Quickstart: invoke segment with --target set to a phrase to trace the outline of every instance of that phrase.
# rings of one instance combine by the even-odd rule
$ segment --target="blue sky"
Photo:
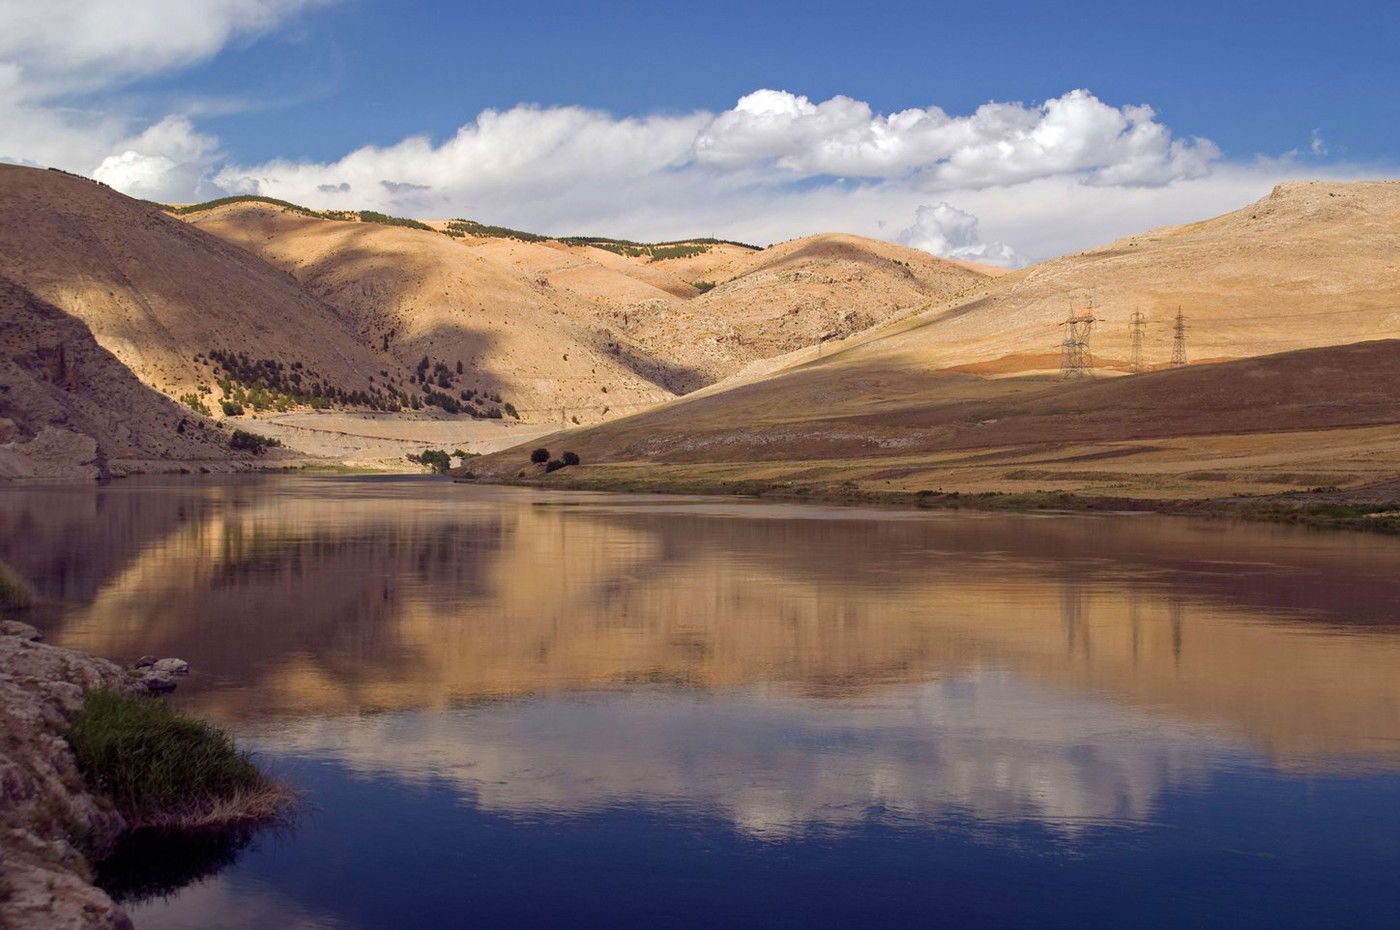
[[[1282,2],[1098,3],[674,3],[511,4],[296,0],[54,0],[44,5],[0,0],[0,157],[91,172],[132,193],[176,199],[243,190],[423,215],[469,214],[555,232],[583,231],[642,236],[711,231],[764,240],[834,227],[1015,263],[1153,225],[1240,206],[1286,176],[1358,177],[1392,175],[1400,145],[1400,2],[1337,2],[1325,5]],[[1032,117],[1080,88],[1092,99],[1058,124]],[[972,117],[987,102],[1023,104],[1006,127],[990,129]],[[925,114],[922,129],[892,132],[886,116],[912,109]],[[965,152],[953,138],[970,128],[981,134],[981,149]],[[934,138],[928,128],[944,118],[970,120]],[[508,126],[480,124],[488,109],[514,115]],[[1017,149],[1004,166],[988,165],[998,148]],[[1045,137],[1067,134],[1060,150],[1042,151]],[[766,88],[789,96],[739,102]],[[648,162],[628,149],[662,152]]]
[[[874,13],[854,3],[391,3],[354,0],[304,15],[292,29],[220,55],[204,67],[150,83],[165,92],[283,97],[286,83],[304,89],[279,107],[220,118],[209,122],[245,161],[284,156],[326,160],[365,143],[388,144],[414,132],[446,136],[477,111],[525,102],[596,107],[620,114],[726,107],[754,88],[773,87],[821,99],[844,93],[885,112],[932,103],[960,113],[990,100],[1042,100],[1081,86],[1113,102],[1149,102],[1178,133],[1208,136],[1233,157],[1280,153],[1308,143],[1312,131],[1320,128],[1331,150],[1359,160],[1390,159],[1400,148],[1400,2],[1361,2],[1320,3],[1183,1],[1166,4],[1075,2],[1000,4],[907,2],[878,4]]]

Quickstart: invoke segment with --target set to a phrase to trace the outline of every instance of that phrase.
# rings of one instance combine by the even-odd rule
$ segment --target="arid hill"
[[[462,242],[436,232],[383,224],[323,219],[263,203],[243,201],[189,214],[190,224],[260,257],[293,276],[308,292],[336,308],[358,340],[412,365],[423,356],[465,366],[464,387],[500,393],[528,419],[557,418],[560,406],[582,420],[596,422],[606,411],[637,410],[673,396],[665,386],[668,373],[653,361],[617,345],[600,330],[588,291],[669,296],[659,289],[540,244],[497,238],[478,240],[480,248],[465,248]],[[591,281],[576,274],[580,265],[590,272]]]
[[[965,297],[830,345],[820,358],[811,348],[769,361],[764,369],[644,414],[540,442],[578,452],[596,466],[592,480],[663,485],[767,481],[799,487],[850,486],[886,489],[1051,490],[1164,497],[1289,490],[1394,479],[1400,468],[1400,182],[1285,184],[1257,204],[1213,220],[1155,231],[984,282]],[[1092,297],[1098,317],[1089,345],[1099,376],[1065,381],[1058,375],[1061,320]],[[1121,378],[1130,368],[1129,312],[1140,307],[1152,320],[1143,337],[1146,373]],[[1186,316],[1187,367],[1167,368],[1173,333],[1166,324],[1179,304]],[[477,472],[513,474],[523,460],[518,449],[472,465]]]
[[[757,482],[800,489],[1015,491],[1065,490],[1111,496],[1200,497],[1239,492],[1291,491],[1318,486],[1349,486],[1396,478],[1400,462],[1400,340],[1386,340],[1158,371],[1130,377],[1065,381],[1053,376],[990,377],[902,364],[899,355],[809,364],[756,382],[682,399],[650,412],[580,431],[540,438],[530,444],[575,451],[590,465],[573,477],[606,485],[719,487],[729,483]],[[474,474],[513,475],[527,467],[524,446],[471,463]]]
[[[845,338],[881,323],[954,299],[993,280],[988,272],[897,245],[844,234],[823,234],[790,241],[740,258],[722,269],[729,273],[711,289],[683,306],[673,301],[647,301],[612,311],[611,319],[618,330],[653,354],[674,354],[703,377],[693,388],[729,377],[751,363],[831,340]]]
[[[617,475],[665,462],[700,484],[720,475],[915,487],[1057,488],[1160,495],[1353,483],[1394,474],[1400,289],[1400,182],[1288,183],[1250,207],[1203,222],[1156,230],[1007,274],[856,236],[824,233],[761,249],[711,240],[648,244],[588,238],[558,240],[461,221],[422,223],[366,214],[320,214],[292,205],[241,198],[171,212],[63,173],[0,165],[0,255],[23,345],[50,329],[79,345],[82,329],[149,388],[218,417],[226,383],[271,371],[282,405],[340,406],[345,415],[317,433],[356,435],[356,408],[421,407],[421,429],[393,442],[431,443],[448,411],[520,415],[522,439],[551,424],[599,427],[559,439]],[[122,446],[94,420],[78,428],[119,460],[203,455],[158,424]],[[1086,349],[1097,377],[1067,382],[1057,377],[1065,317],[1091,306],[1096,320]],[[21,439],[39,435],[45,392],[28,373],[22,401],[9,401]],[[1187,368],[1168,370],[1177,308],[1184,314]],[[126,403],[164,423],[181,410],[134,393]],[[1142,372],[1130,378],[1133,312],[1142,311]],[[511,473],[520,455],[514,450],[483,462],[479,470]],[[294,444],[316,424],[264,426]],[[507,429],[481,448],[513,441]]]
[[[950,302],[910,322],[899,348],[922,365],[996,375],[1056,370],[1066,316],[1091,304],[1095,317],[1089,349],[1096,367],[1107,374],[1131,369],[1131,320],[1134,310],[1144,313],[1143,362],[1147,369],[1165,367],[1171,358],[1177,309],[1185,317],[1187,358],[1193,362],[1243,358],[1305,348],[1400,337],[1400,181],[1346,183],[1302,182],[1279,185],[1270,195],[1242,209],[1198,223],[1157,229],[1094,249],[1039,263],[991,282],[983,294]]]
[[[844,235],[815,236],[760,251],[728,243],[703,242],[692,248],[630,254],[625,244],[608,248],[571,241],[470,234],[452,238],[435,231],[320,218],[268,203],[242,201],[188,214],[190,223],[252,251],[295,276],[354,322],[359,335],[409,360],[425,353],[460,359],[486,373],[536,419],[561,406],[585,423],[634,410],[721,380],[751,362],[852,333],[962,293],[988,279],[986,272],[896,245]]]
[[[220,469],[249,456],[231,453],[227,436],[211,422],[144,385],[111,353],[97,344],[84,324],[0,275],[0,477],[88,478],[170,468],[175,462]]]
[[[392,360],[355,340],[338,311],[308,295],[293,279],[246,252],[174,218],[156,206],[126,197],[102,185],[64,173],[0,164],[0,271],[19,286],[86,325],[98,343],[134,372],[142,382],[174,398],[213,387],[213,370],[194,356],[226,351],[243,352],[254,362],[266,359],[303,366],[306,382],[320,381],[344,391],[370,391],[372,381]]]

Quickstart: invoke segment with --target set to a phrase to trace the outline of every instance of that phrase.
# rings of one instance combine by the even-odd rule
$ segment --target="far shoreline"
[[[1142,514],[1292,525],[1318,529],[1400,535],[1400,489],[1346,490],[1328,488],[1279,494],[1199,499],[1122,497],[1062,491],[1009,492],[1005,491],[964,492],[935,490],[903,491],[805,485],[759,480],[703,481],[672,481],[563,474],[564,470],[536,477],[469,477],[456,469],[452,476],[456,483],[627,494],[642,493],[740,497],[780,502],[969,512],[1121,515]]]
[[[294,476],[337,478],[451,479],[455,483],[545,490],[749,498],[777,502],[907,510],[1100,515],[1147,514],[1300,526],[1315,529],[1400,535],[1400,486],[1350,489],[1322,488],[1281,493],[1208,498],[1155,498],[1089,494],[1062,490],[1010,491],[879,490],[752,479],[716,480],[667,480],[587,474],[600,466],[577,466],[538,476],[474,476],[461,467],[440,476],[411,469],[397,470],[321,462],[314,463],[269,465],[220,472],[183,469],[140,471],[94,478],[39,476],[0,480],[0,488],[107,485],[134,479]]]

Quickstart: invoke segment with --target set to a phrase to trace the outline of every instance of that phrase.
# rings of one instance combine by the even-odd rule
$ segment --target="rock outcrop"
[[[80,708],[85,690],[100,687],[126,690],[141,687],[131,673],[110,662],[40,642],[37,631],[22,622],[6,621],[0,629],[0,928],[63,928],[69,930],[117,930],[133,926],[123,909],[93,884],[86,855],[101,854],[113,845],[126,825],[109,803],[87,790],[63,732]]]

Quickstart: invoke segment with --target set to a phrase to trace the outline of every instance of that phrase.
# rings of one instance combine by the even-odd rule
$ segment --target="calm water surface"
[[[48,599],[37,619],[52,641],[126,661],[144,653],[185,657],[196,669],[173,700],[229,727],[308,799],[295,825],[248,840],[170,850],[130,849],[103,872],[142,928],[1034,926],[1038,927],[1400,927],[1400,540],[1148,517],[999,516],[843,509],[713,499],[603,496],[470,487],[425,480],[256,478],[0,489],[0,556]]]

